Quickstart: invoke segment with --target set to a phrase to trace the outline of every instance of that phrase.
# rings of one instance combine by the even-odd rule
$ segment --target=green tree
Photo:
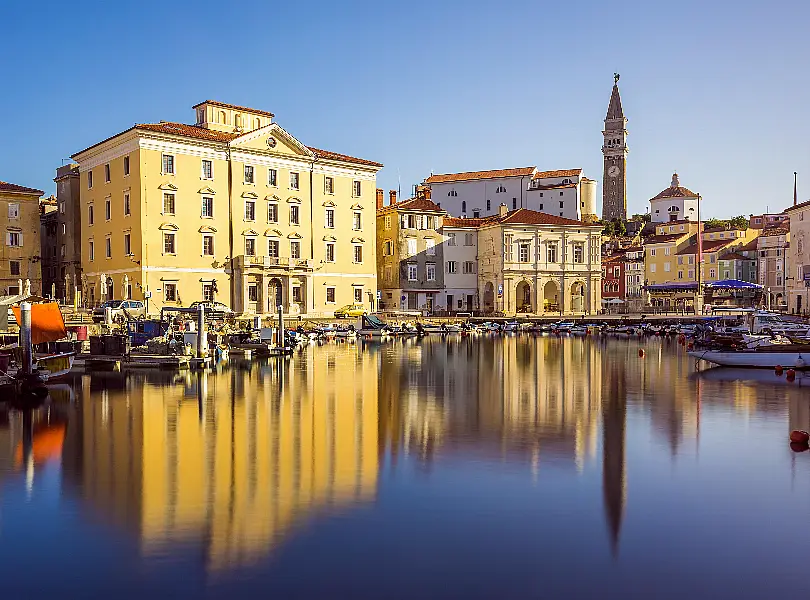
[[[726,227],[727,223],[725,220],[714,218],[704,221],[704,228],[709,229],[709,228]]]
[[[612,237],[615,235],[615,231],[614,224],[612,221],[608,221],[603,223],[604,224],[604,228],[602,233],[603,235]]]
[[[734,229],[747,230],[749,226],[749,219],[743,215],[739,215],[732,218],[728,221],[729,226]]]
[[[646,213],[644,214],[633,214],[630,219],[631,221],[638,222],[642,222],[649,223],[651,220],[651,214]]]
[[[621,219],[614,219],[613,224],[613,228],[616,236],[624,236],[627,234],[626,223]]]

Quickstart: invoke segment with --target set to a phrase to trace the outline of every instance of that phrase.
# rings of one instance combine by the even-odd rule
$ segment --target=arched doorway
[[[491,282],[487,282],[484,287],[483,302],[483,308],[485,313],[490,313],[494,311],[494,284]]]
[[[529,313],[533,312],[532,293],[531,284],[525,280],[518,283],[516,290],[516,311],[520,313]]]
[[[571,287],[571,308],[572,312],[584,312],[585,300],[585,290],[582,282],[574,282]]]
[[[780,311],[783,304],[783,294],[777,292],[775,300],[776,308]]]
[[[543,307],[544,311],[560,311],[559,300],[559,289],[556,283],[552,281],[548,281],[544,286],[543,291]]]
[[[283,293],[282,284],[279,279],[274,278],[268,282],[267,297],[267,312],[273,313],[277,312],[279,305],[283,305]]]

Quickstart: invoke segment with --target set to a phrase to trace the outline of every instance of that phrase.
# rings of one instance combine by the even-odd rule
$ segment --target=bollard
[[[24,375],[30,375],[33,370],[32,324],[31,319],[31,304],[27,302],[23,302],[20,306],[20,314],[21,318],[20,329],[20,345],[22,349],[22,371]]]
[[[104,324],[108,326],[111,326],[113,321],[112,316],[112,308],[108,306],[109,307],[105,307],[104,312]]]
[[[206,348],[207,334],[205,330],[205,307],[201,302],[197,307],[197,350],[196,348],[197,358],[204,358],[206,354]]]
[[[285,336],[283,316],[283,309],[282,305],[278,305],[279,334],[279,340],[278,344],[280,348],[284,348],[286,344],[285,343]]]

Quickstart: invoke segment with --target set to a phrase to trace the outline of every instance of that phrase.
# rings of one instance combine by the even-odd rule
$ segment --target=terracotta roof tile
[[[655,200],[667,198],[682,197],[686,197],[695,198],[699,195],[686,188],[681,186],[668,187],[650,200]]]
[[[585,227],[590,225],[583,222],[556,216],[545,213],[522,208],[508,212],[506,216],[498,219],[501,223],[508,224],[556,225],[572,225]],[[600,224],[589,226],[597,226],[601,228]]]
[[[747,257],[736,252],[731,252],[721,256],[718,260],[724,260],[728,261],[735,260],[755,260],[755,259]]]
[[[432,175],[425,180],[425,183],[440,183],[484,179],[491,179],[509,177],[522,177],[532,175],[537,167],[525,167],[523,168],[518,168],[495,170],[468,172],[448,174],[440,174]]]
[[[583,169],[579,168],[577,169],[544,171],[538,172],[533,175],[533,179],[561,178],[562,177],[575,177],[580,175]]]
[[[782,212],[784,213],[788,213],[793,211],[796,210],[805,208],[810,207],[810,201],[806,201],[798,204],[794,206],[791,206],[787,208]]]
[[[669,234],[660,235],[660,234],[649,236],[645,241],[646,244],[653,244],[670,242],[675,241],[685,236],[691,235],[686,230],[685,232]]]
[[[30,194],[40,196],[44,195],[44,191],[37,189],[18,185],[2,181],[0,181],[0,192],[9,193]]]
[[[790,231],[789,228],[781,227],[769,227],[762,230],[760,234],[760,237],[772,236],[785,235],[791,232]]]
[[[155,124],[137,124],[135,128],[148,130],[157,132],[196,138],[205,140],[227,142],[239,137],[241,133],[230,133],[213,130],[198,126],[163,121]]]
[[[729,240],[717,240],[703,241],[702,248],[703,253],[712,253],[738,240],[731,239]],[[696,243],[688,246],[677,252],[676,255],[693,255],[697,253],[698,247]]]
[[[259,114],[271,117],[275,116],[274,114],[266,111],[255,109],[245,107],[221,102],[213,100],[207,100],[197,104],[192,107],[194,109],[204,104],[209,104],[215,106],[232,109]]]
[[[750,241],[746,244],[737,250],[738,252],[749,251],[756,251],[758,248],[758,238],[754,238],[754,239]]]
[[[443,220],[443,227],[474,228],[479,227],[486,222],[493,219],[492,217],[484,218],[465,218],[445,217]]]
[[[319,149],[312,147],[307,147],[320,158],[349,162],[371,166],[383,167],[383,164],[365,159],[350,156]]]

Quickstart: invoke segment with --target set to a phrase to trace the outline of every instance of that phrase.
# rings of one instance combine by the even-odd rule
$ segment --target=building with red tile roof
[[[693,192],[687,188],[680,185],[678,174],[674,173],[672,177],[671,185],[650,199],[650,211],[653,223],[688,221],[697,221],[699,214],[699,194]]]

